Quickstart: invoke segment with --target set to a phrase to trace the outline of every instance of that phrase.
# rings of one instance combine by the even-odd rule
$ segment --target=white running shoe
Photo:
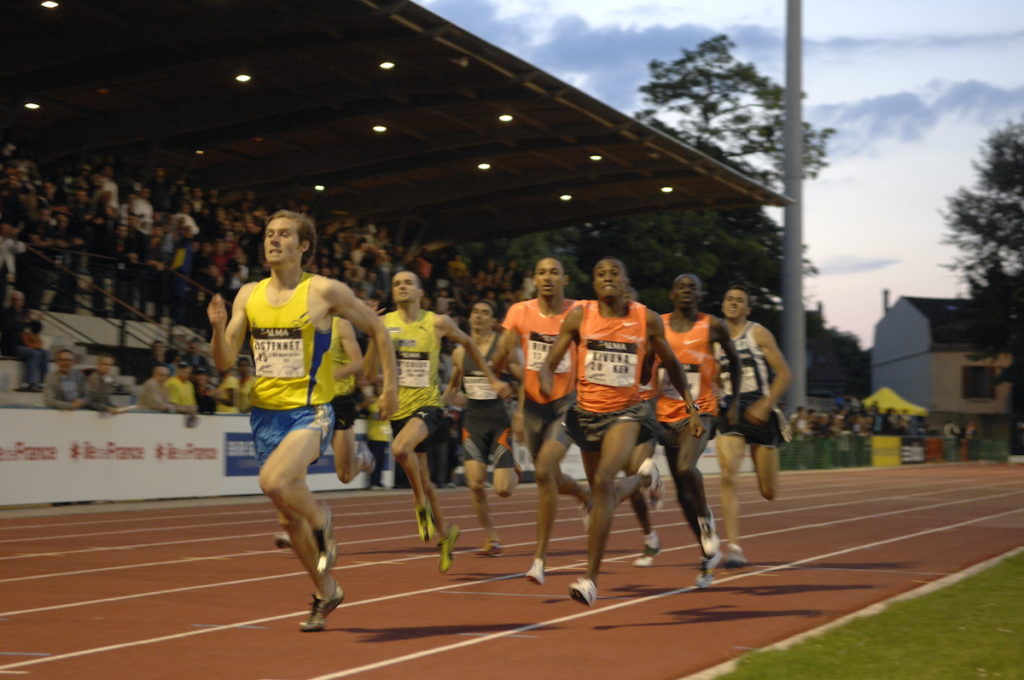
[[[664,488],[661,480],[659,471],[653,457],[644,460],[638,469],[638,474],[644,476],[650,477],[650,485],[647,490],[650,498],[651,507],[656,510],[660,509],[663,503],[663,494]]]
[[[592,606],[597,597],[597,592],[596,587],[591,579],[584,578],[580,578],[570,586],[569,593],[570,597],[574,600],[589,607]]]
[[[357,472],[364,472],[369,475],[373,473],[376,467],[376,461],[370,451],[358,451],[358,463]]]
[[[644,568],[653,566],[653,559],[660,551],[660,540],[654,529],[645,538],[645,546],[642,555],[634,560],[632,563],[634,567],[640,567]]]
[[[291,548],[291,543],[289,535],[285,532],[279,532],[274,534],[274,541],[275,547],[282,549]]]
[[[723,564],[724,568],[740,568],[746,566],[748,562],[739,546],[731,545]]]
[[[722,552],[718,550],[709,557],[702,558],[700,566],[700,572],[695,583],[699,589],[707,589],[712,583],[714,579],[714,571],[722,558]]]
[[[719,550],[720,544],[720,540],[717,531],[714,516],[709,506],[706,510],[707,514],[705,517],[698,516],[698,525],[700,529],[700,539],[702,550],[704,555],[708,556],[712,555]]]
[[[543,585],[545,578],[545,563],[543,559],[538,558],[534,560],[530,569],[526,574],[527,579],[537,585]]]

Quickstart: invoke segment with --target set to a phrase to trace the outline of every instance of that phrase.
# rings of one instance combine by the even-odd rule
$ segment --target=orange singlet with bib
[[[639,380],[641,367],[647,348],[647,307],[639,303],[629,302],[627,315],[622,317],[601,317],[598,300],[589,300],[579,303],[583,309],[583,317],[580,324],[577,360],[579,367],[577,385],[577,405],[567,413],[565,427],[570,437],[584,450],[599,450],[606,431],[615,424],[625,421],[641,423],[637,444],[650,439],[657,427],[652,410],[642,401]]]
[[[717,370],[717,360],[712,350],[710,339],[710,316],[700,312],[692,327],[686,332],[674,332],[671,327],[671,313],[662,315],[666,338],[687,377],[691,397],[697,406],[700,414],[718,415],[718,404],[714,388]],[[663,368],[658,370],[660,391],[657,407],[658,422],[671,423],[685,420],[689,414],[685,401],[666,376]]]

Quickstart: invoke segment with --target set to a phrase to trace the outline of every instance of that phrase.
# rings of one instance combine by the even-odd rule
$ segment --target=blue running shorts
[[[334,421],[334,414],[330,403],[284,410],[273,410],[253,407],[250,416],[256,458],[261,466],[273,451],[277,448],[286,435],[292,431],[303,429],[314,430],[320,432],[320,455],[331,453],[332,436]]]

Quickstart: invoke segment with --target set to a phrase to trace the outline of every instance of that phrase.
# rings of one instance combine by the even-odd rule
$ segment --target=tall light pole
[[[803,162],[802,97],[802,35],[801,0],[787,0],[785,115],[783,139],[784,149],[784,192],[795,201],[784,209],[783,272],[782,288],[783,306],[782,331],[783,351],[792,371],[792,382],[786,397],[786,408],[793,409],[806,404],[806,332],[803,305],[802,264],[803,247],[802,228],[802,174]]]

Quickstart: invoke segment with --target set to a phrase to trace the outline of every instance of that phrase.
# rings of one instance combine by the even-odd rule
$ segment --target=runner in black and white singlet
[[[510,439],[510,419],[506,404],[494,391],[486,375],[462,347],[458,345],[452,353],[452,373],[443,399],[448,404],[459,395],[460,388],[465,397],[462,432],[462,444],[465,454],[464,467],[473,505],[480,523],[486,534],[486,543],[476,554],[481,557],[497,557],[503,550],[490,511],[486,490],[487,468],[492,464],[494,469],[492,482],[495,493],[503,499],[511,496],[519,481],[519,470],[514,459]],[[496,316],[493,302],[481,300],[473,304],[469,315],[470,337],[486,361],[492,360],[497,344],[497,336],[494,326]]]
[[[750,444],[762,496],[769,500],[775,498],[779,465],[778,443],[788,436],[788,425],[775,405],[790,384],[791,373],[772,333],[759,324],[748,321],[751,305],[749,293],[745,287],[738,285],[728,288],[721,308],[741,366],[734,367],[716,350],[720,365],[720,378],[724,391],[723,408],[728,409],[738,398],[740,417],[735,424],[723,426],[715,442],[721,470],[722,513],[726,537],[730,545],[723,565],[727,567],[740,567],[747,563],[739,544],[739,503],[736,491],[736,483],[746,444]],[[741,371],[739,396],[731,394],[729,373],[734,370]]]

